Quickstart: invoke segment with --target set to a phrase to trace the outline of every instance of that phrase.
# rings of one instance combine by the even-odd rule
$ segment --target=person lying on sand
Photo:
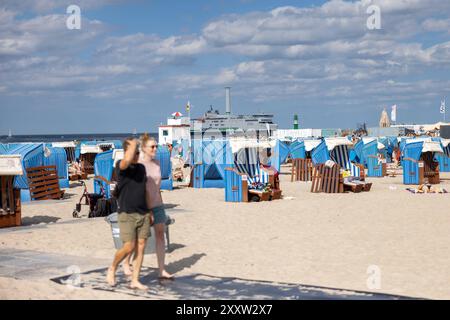
[[[448,193],[446,189],[442,188],[438,187],[440,186],[436,186],[421,184],[423,185],[419,185],[417,189],[411,188],[407,188],[405,189],[413,193],[421,193],[419,194],[428,193]]]
[[[106,279],[109,285],[114,286],[116,285],[115,275],[119,264],[136,249],[133,264],[133,269],[131,283],[131,289],[148,290],[148,287],[139,282],[139,276],[143,260],[145,247],[147,239],[150,235],[150,211],[146,202],[146,171],[144,166],[138,163],[139,157],[138,140],[129,138],[124,141],[123,148],[125,153],[124,159],[118,162],[115,169],[118,182],[116,189],[116,195],[118,192],[118,220],[120,231],[120,237],[123,242],[123,247],[116,252],[113,262],[108,271]]]

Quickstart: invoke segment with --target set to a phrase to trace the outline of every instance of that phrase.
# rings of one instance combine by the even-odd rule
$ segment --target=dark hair
[[[131,141],[135,138],[131,137],[127,137],[129,138],[124,139],[122,146],[123,146],[124,152],[126,152],[130,144],[130,140]]]

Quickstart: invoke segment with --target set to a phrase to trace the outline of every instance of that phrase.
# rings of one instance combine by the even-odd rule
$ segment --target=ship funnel
[[[232,88],[228,87],[225,87],[226,97],[226,113],[227,115],[231,115],[231,102],[230,89]]]

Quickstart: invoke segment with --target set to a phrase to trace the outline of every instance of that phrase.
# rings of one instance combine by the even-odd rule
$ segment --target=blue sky
[[[354,127],[363,121],[374,127],[383,108],[398,104],[398,122],[413,123],[436,122],[442,118],[439,112],[440,100],[450,94],[450,2],[436,0],[284,1],[229,0],[225,1],[189,1],[53,0],[23,1],[3,0],[0,4],[0,136],[12,129],[15,134],[129,132],[133,130],[154,132],[172,111],[182,111],[188,99],[193,106],[191,115],[199,116],[211,105],[224,111],[224,86],[232,86],[233,113],[249,113],[260,111],[274,113],[281,128],[291,128],[293,113],[299,114],[301,127]],[[66,30],[66,11],[68,4],[77,4],[81,7],[82,30]],[[368,5],[377,5],[381,11],[382,30],[369,30],[366,26]]]

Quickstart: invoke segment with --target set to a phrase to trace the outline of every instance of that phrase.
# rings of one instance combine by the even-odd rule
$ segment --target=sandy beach
[[[258,203],[225,203],[223,189],[192,189],[183,187],[163,192],[163,199],[170,208],[169,213],[176,221],[170,228],[171,249],[167,256],[168,270],[176,273],[177,277],[199,273],[219,277],[235,277],[249,280],[268,281],[389,294],[421,298],[450,299],[450,248],[447,237],[450,233],[449,194],[411,194],[402,183],[401,177],[368,178],[373,184],[371,192],[355,194],[314,194],[309,192],[310,182],[290,182],[289,165],[284,165],[281,183],[284,199]],[[23,205],[23,227],[0,230],[0,255],[18,252],[34,252],[36,257],[47,254],[57,257],[71,257],[66,266],[78,265],[81,272],[108,266],[114,252],[110,227],[103,218],[89,219],[74,219],[71,214],[83,189],[75,183],[67,192],[69,197],[64,200],[27,203]],[[35,269],[32,264],[20,272],[10,271],[0,262],[0,299],[121,299],[140,298],[118,292],[73,288],[55,283],[49,279],[67,274],[69,270]],[[370,265],[380,270],[380,280],[378,289],[368,286]],[[156,268],[156,255],[145,255],[144,266]],[[441,186],[450,191],[450,174],[443,172]],[[168,294],[154,298],[177,298]]]

